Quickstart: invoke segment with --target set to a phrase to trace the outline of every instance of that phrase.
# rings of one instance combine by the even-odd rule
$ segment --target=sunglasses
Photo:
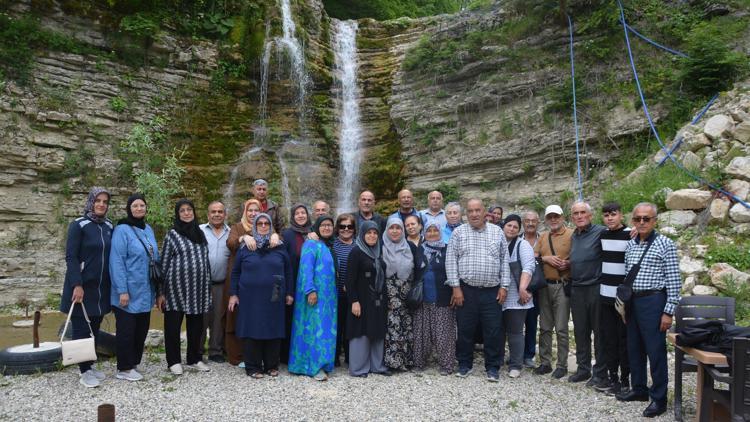
[[[649,223],[652,219],[655,219],[655,217],[645,216],[635,216],[633,217],[632,218],[633,222],[639,223],[641,222],[645,223]]]
[[[348,224],[341,224],[338,226],[339,230],[354,230],[354,225]]]
[[[262,221],[257,223],[257,226],[270,226],[270,224],[271,223]]]

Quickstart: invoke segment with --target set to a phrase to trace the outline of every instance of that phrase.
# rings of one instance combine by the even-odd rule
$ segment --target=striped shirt
[[[623,282],[625,274],[625,252],[627,245],[631,238],[631,229],[624,226],[616,230],[607,230],[601,233],[602,263],[600,283],[600,295],[613,300],[616,296],[616,292],[617,286]]]
[[[666,289],[667,299],[663,312],[672,315],[680,299],[681,280],[675,243],[665,236],[652,232],[649,238],[642,242],[638,236],[628,242],[625,254],[625,272],[629,271],[632,266],[638,263],[648,242],[652,240],[653,244],[644,257],[639,271],[633,283],[633,292]]]
[[[336,267],[336,281],[337,291],[341,294],[344,290],[344,285],[347,278],[347,270],[349,254],[354,246],[354,242],[348,244],[343,242],[337,237],[334,242],[333,249],[335,257]]]
[[[508,264],[508,249],[504,234],[499,226],[487,223],[482,229],[475,229],[469,224],[463,224],[455,229],[448,243],[446,258],[447,284],[452,287],[459,287],[461,281],[473,287],[494,287],[498,286],[508,288],[511,282],[510,272]]]

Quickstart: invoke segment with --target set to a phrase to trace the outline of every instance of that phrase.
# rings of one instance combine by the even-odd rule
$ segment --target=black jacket
[[[360,250],[358,246],[354,246],[348,257],[346,286],[348,305],[347,311],[346,334],[347,340],[363,336],[367,336],[370,340],[377,341],[385,338],[387,323],[387,301],[385,284],[379,293],[374,290],[376,276],[375,261]],[[355,317],[351,311],[351,304],[359,302],[361,309],[361,317]],[[381,257],[378,263],[381,267],[381,271],[385,271],[385,267]]]

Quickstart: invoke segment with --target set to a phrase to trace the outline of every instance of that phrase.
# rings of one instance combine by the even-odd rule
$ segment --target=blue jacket
[[[86,217],[80,217],[69,224],[66,247],[66,271],[60,306],[60,311],[66,313],[70,311],[73,289],[78,286],[82,286],[84,291],[83,303],[89,316],[102,316],[110,312],[110,281],[108,265],[113,226],[109,219],[102,223],[96,223]],[[80,305],[76,306],[72,314],[79,316],[83,315]]]
[[[111,295],[111,305],[119,308],[129,313],[142,313],[149,312],[155,303],[155,291],[149,280],[149,255],[144,246],[139,240],[136,235],[145,243],[152,246],[155,260],[159,262],[158,246],[153,231],[148,224],[144,230],[124,224],[119,224],[114,230],[109,265],[109,269],[112,286]],[[129,293],[129,305],[125,307],[119,307],[119,296],[123,293]]]

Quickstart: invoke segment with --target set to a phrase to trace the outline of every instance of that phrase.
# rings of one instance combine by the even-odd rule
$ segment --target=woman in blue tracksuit
[[[81,339],[89,337],[92,331],[96,338],[104,315],[110,312],[110,281],[108,268],[113,224],[106,217],[109,205],[110,194],[105,188],[95,187],[89,192],[83,215],[69,224],[66,246],[66,271],[60,307],[60,311],[67,314],[73,308],[71,318],[73,339]],[[104,373],[93,368],[93,362],[84,362],[79,364],[81,384],[89,388],[97,387],[105,377]],[[91,323],[91,332],[85,319],[82,307],[85,307]],[[79,302],[83,306],[74,306]]]
[[[154,259],[158,264],[159,258],[157,243],[152,228],[145,222],[146,208],[147,204],[143,195],[136,193],[128,198],[126,207],[127,217],[119,221],[112,237],[112,244],[109,265],[110,278],[112,283],[111,302],[116,319],[116,332],[117,378],[132,381],[142,380],[143,376],[136,371],[136,366],[141,362],[146,336],[149,328],[150,312],[155,303],[156,289],[151,284],[149,274],[149,260]]]

